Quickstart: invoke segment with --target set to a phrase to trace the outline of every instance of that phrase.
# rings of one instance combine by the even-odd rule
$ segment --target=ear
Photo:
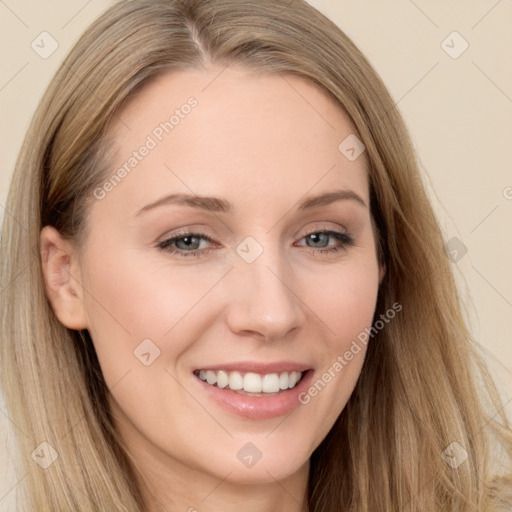
[[[83,300],[83,290],[81,286],[81,279],[77,256],[71,242],[63,238],[57,230],[50,226],[45,226],[40,232],[40,241],[42,264],[42,268],[47,294],[56,316],[63,325],[71,329],[80,330],[87,328],[87,322]]]

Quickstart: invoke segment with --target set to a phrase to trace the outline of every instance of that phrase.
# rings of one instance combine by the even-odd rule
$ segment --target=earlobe
[[[71,242],[63,238],[57,230],[50,226],[46,226],[41,230],[40,239],[42,269],[47,295],[54,311],[60,322],[68,328],[77,330],[86,329],[87,325],[78,263]]]

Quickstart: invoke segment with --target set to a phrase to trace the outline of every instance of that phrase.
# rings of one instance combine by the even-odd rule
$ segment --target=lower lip
[[[250,419],[270,419],[288,414],[301,404],[299,400],[299,395],[307,390],[312,379],[313,374],[313,370],[308,370],[303,376],[298,385],[291,389],[281,391],[278,394],[266,396],[249,396],[240,394],[232,390],[219,388],[208,384],[195,375],[194,377],[209,397],[229,411],[239,416]]]

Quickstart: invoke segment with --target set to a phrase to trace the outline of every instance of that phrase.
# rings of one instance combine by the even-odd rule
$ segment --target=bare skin
[[[371,323],[384,269],[379,267],[370,214],[366,155],[349,161],[337,147],[354,129],[337,105],[311,82],[292,76],[254,74],[244,69],[211,67],[204,71],[183,71],[165,75],[140,90],[124,107],[110,129],[116,135],[117,155],[112,174],[150,137],[157,143],[116,186],[94,202],[87,217],[88,235],[80,249],[49,226],[42,229],[41,240],[48,294],[59,320],[70,329],[89,329],[111,395],[110,402],[119,432],[126,441],[148,487],[144,490],[148,511],[228,512],[242,509],[247,512],[296,512],[303,510],[311,452],[322,442],[352,393],[366,353],[361,349],[314,398],[283,416],[261,419],[243,418],[210,398],[194,371],[207,366],[241,362],[292,362],[307,365],[315,382]],[[231,211],[214,211],[185,204],[166,204],[142,210],[146,206],[172,193],[220,197],[231,203]],[[159,141],[154,130],[192,96],[198,101]],[[298,205],[309,197],[344,190],[347,197],[299,211]],[[249,468],[237,455],[248,442],[256,447],[262,458]],[[143,340],[151,340],[144,351],[146,360],[160,354],[147,367],[134,353]],[[243,258],[244,253],[263,250],[251,264]],[[162,248],[159,243],[179,234],[182,238]],[[343,234],[340,238],[321,230]]]

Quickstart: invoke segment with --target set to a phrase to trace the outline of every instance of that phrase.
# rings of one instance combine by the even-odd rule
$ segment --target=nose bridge
[[[276,241],[271,241],[272,237],[266,235],[264,245],[249,236],[237,248],[237,254],[234,271],[232,276],[234,289],[229,318],[231,323],[231,328],[236,331],[255,331],[268,338],[278,338],[284,336],[289,331],[301,325],[303,321],[303,314],[300,302],[293,290],[292,269],[285,253]]]

